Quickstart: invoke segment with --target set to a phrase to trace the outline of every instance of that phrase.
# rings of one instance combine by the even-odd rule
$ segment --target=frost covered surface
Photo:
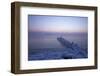
[[[58,40],[58,41],[63,47],[64,45],[65,49],[61,49],[51,48],[35,49],[29,49],[31,50],[28,55],[28,60],[48,60],[63,59],[76,59],[79,58],[77,59],[82,58],[87,58],[88,56],[88,54],[87,49],[80,48],[78,45],[73,42],[68,42],[70,41],[63,39],[65,38],[60,37],[56,39]]]

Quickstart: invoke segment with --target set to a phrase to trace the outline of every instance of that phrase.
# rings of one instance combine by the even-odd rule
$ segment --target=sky
[[[80,32],[78,33],[83,32],[87,32],[88,22],[88,18],[86,17],[82,17],[68,16],[52,16],[48,15],[50,16],[42,15],[28,15],[28,31],[31,32],[59,32],[57,33],[61,32],[59,33],[63,32],[61,33],[69,32],[67,33]]]

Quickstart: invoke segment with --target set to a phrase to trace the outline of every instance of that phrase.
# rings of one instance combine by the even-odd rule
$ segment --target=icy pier
[[[70,42],[67,40],[61,37],[57,38],[57,40],[62,44],[60,45],[64,46],[68,52],[69,52],[66,56],[66,57],[77,58],[87,58],[87,50],[85,50],[81,48],[76,44],[72,42]],[[69,50],[67,50],[67,49],[71,49]]]

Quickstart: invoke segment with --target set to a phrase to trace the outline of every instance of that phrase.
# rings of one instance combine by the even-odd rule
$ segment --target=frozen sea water
[[[88,58],[87,42],[87,35],[85,34],[81,35],[83,34],[77,34],[73,35],[75,34],[59,35],[62,36],[65,40],[66,43],[66,39],[68,44],[66,45],[69,47],[64,46],[59,40],[56,39],[60,36],[55,34],[54,35],[50,34],[49,35],[47,34],[37,35],[36,33],[35,37],[32,33],[32,35],[29,35],[29,43],[28,56],[28,60],[48,60],[63,59],[69,59],[84,58]]]

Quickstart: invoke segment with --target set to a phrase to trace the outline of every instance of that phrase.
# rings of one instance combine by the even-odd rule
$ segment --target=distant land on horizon
[[[72,32],[74,33],[65,32],[61,33],[63,32],[28,32],[28,35],[31,36],[39,36],[52,35],[57,35],[59,36],[62,35],[60,36],[64,35],[62,36],[67,35],[88,35],[88,33],[86,32]]]

